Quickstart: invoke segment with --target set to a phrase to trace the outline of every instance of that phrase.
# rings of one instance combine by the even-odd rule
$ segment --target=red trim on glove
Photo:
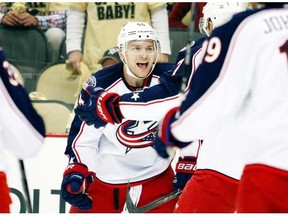
[[[167,137],[167,131],[166,133],[167,128],[165,127],[169,127],[169,131],[170,129],[171,118],[174,117],[179,108],[180,107],[175,107],[171,109],[166,113],[166,114],[161,122],[160,126],[160,130],[159,133],[160,131],[159,137],[161,141],[168,144],[169,146],[169,143],[167,142],[169,139],[169,137]]]
[[[70,173],[75,172],[81,173],[86,177],[88,176],[89,172],[88,173],[88,168],[85,164],[79,163],[73,163],[69,164],[66,168],[64,173],[63,176],[65,176]]]
[[[116,93],[112,93],[104,92],[103,93],[99,95],[99,97],[97,101],[96,108],[97,115],[105,122],[111,123],[112,124],[116,123],[120,123],[122,119],[120,119],[115,111],[115,108],[113,103],[116,102],[119,97],[120,96]],[[112,109],[110,110],[106,107],[111,107]],[[109,113],[112,111],[112,114]],[[113,118],[114,117],[116,118]]]
[[[112,116],[114,116],[114,122],[118,124],[121,123],[121,122],[123,118],[123,116],[119,107],[120,96],[118,94],[116,97],[112,97],[114,98],[110,101],[109,102],[114,109],[112,110],[113,114]]]

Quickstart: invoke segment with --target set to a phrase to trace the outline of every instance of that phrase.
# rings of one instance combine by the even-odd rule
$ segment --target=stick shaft
[[[186,52],[184,60],[184,67],[182,71],[182,78],[181,85],[179,90],[180,98],[180,106],[185,99],[185,90],[187,86],[188,79],[191,73],[192,72],[188,70],[191,70],[190,63],[191,65],[191,46],[193,46],[195,42],[192,40],[192,38],[194,30],[194,24],[193,19],[195,22],[195,13],[196,3],[191,3],[191,11],[192,15],[191,19],[189,23],[188,30],[188,38],[186,48]],[[176,112],[175,117],[177,120],[180,116],[180,109]]]
[[[126,199],[126,203],[127,209],[129,213],[144,213],[149,211],[171,200],[179,196],[182,192],[183,191],[175,191],[168,194],[146,205],[141,207],[137,207],[133,202],[130,196],[129,189],[127,192]]]
[[[32,206],[30,196],[28,184],[26,174],[24,162],[23,160],[19,160],[20,169],[22,178],[22,182],[24,193],[26,197],[26,199],[25,199],[27,204],[28,212],[29,213],[33,213],[32,210]]]

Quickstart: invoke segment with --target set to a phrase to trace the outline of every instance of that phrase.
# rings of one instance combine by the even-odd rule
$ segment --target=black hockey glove
[[[176,173],[173,182],[174,188],[175,190],[182,189],[184,188],[186,184],[192,176],[193,175],[196,168],[196,160],[198,160],[194,157],[190,157],[186,156],[183,158],[179,157],[178,161],[176,165]]]
[[[81,210],[88,210],[92,208],[92,198],[85,192],[93,181],[94,177],[92,172],[89,172],[87,167],[85,164],[79,163],[73,163],[68,165],[63,175],[63,180],[61,186],[61,195],[64,200],[73,206]]]
[[[90,95],[90,99],[88,103],[82,105],[78,105],[74,110],[76,115],[78,115],[81,120],[86,122],[89,125],[94,125],[96,129],[102,127],[109,123],[113,124],[122,122],[123,117],[120,111],[118,104],[120,96],[115,93],[109,93],[105,91],[101,88],[95,88],[91,86],[86,87],[86,92]]]

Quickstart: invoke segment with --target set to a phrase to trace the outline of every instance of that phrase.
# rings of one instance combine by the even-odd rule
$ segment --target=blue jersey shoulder
[[[112,84],[117,80],[122,77],[123,63],[118,63],[108,67],[104,68],[98,71],[92,75],[95,79],[96,82],[95,85],[100,87],[104,88],[104,89],[108,87]]]
[[[168,72],[174,71],[173,70],[175,67],[175,65],[171,63],[157,63],[155,66],[155,67],[152,73],[155,75],[160,76],[165,73]]]

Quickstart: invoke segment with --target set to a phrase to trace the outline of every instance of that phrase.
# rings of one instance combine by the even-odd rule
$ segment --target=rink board
[[[32,206],[33,213],[68,213],[70,205],[66,203],[60,198],[60,187],[64,170],[68,163],[68,159],[64,154],[65,149],[67,142],[67,136],[62,134],[57,135],[53,134],[48,136],[45,140],[43,147],[39,153],[34,157],[24,161]],[[8,183],[11,190],[11,195],[13,203],[11,206],[12,213],[25,213],[27,209],[27,205],[24,200],[24,193],[19,163],[17,159],[8,152],[7,153],[7,161],[9,162]]]
[[[67,213],[70,206],[60,198],[60,188],[63,172],[67,164],[68,160],[64,153],[68,136],[62,135],[53,135],[46,138],[43,147],[37,156],[24,161],[27,179],[28,182],[32,207],[34,213]],[[11,213],[22,213],[26,211],[27,205],[23,199],[24,195],[24,191],[22,185],[20,168],[18,160],[7,151],[7,161],[9,162],[8,181],[9,186],[11,189],[11,195],[13,203],[11,206]]]

